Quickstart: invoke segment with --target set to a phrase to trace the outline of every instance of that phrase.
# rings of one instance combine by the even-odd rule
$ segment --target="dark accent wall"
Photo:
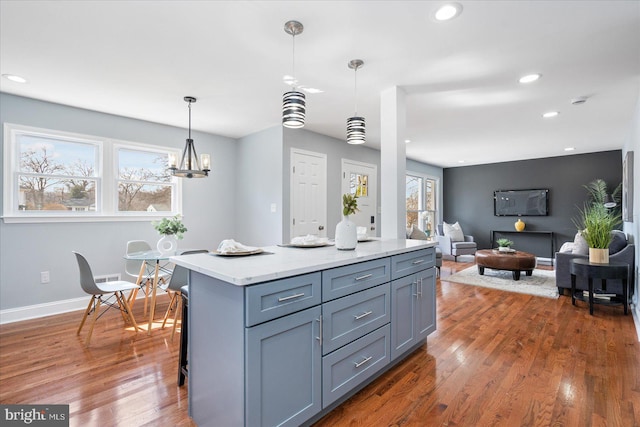
[[[504,230],[515,231],[514,225],[518,217],[494,217],[493,202],[493,192],[497,190],[520,189],[549,189],[549,216],[521,216],[526,225],[525,231],[553,231],[555,235],[554,247],[556,252],[565,241],[573,241],[576,230],[573,220],[578,216],[578,207],[582,207],[588,196],[584,185],[598,178],[605,179],[611,192],[622,180],[622,154],[621,150],[603,152],[463,167],[445,168],[443,172],[443,218],[447,223],[459,222],[465,234],[473,235],[480,249],[493,247],[490,237],[490,230]],[[546,257],[550,256],[547,241],[543,237],[521,234],[506,236],[515,242],[515,248]]]

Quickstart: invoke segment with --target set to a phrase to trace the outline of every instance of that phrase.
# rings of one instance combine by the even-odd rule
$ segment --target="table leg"
[[[575,300],[576,282],[576,276],[575,274],[571,274],[571,293],[572,305],[576,306],[575,305]]]
[[[589,307],[590,315],[593,315],[593,307],[594,303],[593,290],[593,280],[589,274],[588,282],[589,302]]]
[[[628,311],[628,281],[625,277],[625,279],[622,279],[623,291],[624,314],[627,315]]]
[[[152,297],[150,306],[150,310],[148,328],[148,335],[151,335],[153,320],[155,312],[156,296],[157,287],[158,283],[159,271],[159,260],[156,260],[156,263],[153,283],[152,286]]]
[[[131,292],[128,298],[129,306],[130,309],[133,309],[134,304],[141,284],[146,267],[146,261],[142,261],[142,263],[140,271],[138,276],[136,280],[136,283],[137,287],[131,291]],[[146,299],[146,294],[145,297]]]

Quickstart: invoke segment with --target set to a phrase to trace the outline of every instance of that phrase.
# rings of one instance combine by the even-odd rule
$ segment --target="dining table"
[[[161,272],[171,274],[172,270],[168,266],[173,264],[167,261],[176,254],[169,253],[165,253],[155,250],[149,250],[151,251],[134,252],[126,254],[123,257],[128,260],[136,260],[142,262],[139,275],[136,281],[136,285],[141,286],[148,266],[151,267],[150,271],[153,271],[153,276],[151,294],[151,301],[149,311],[148,329],[147,334],[151,335],[153,321],[155,313],[156,298],[160,275]],[[132,296],[136,295],[132,292]]]

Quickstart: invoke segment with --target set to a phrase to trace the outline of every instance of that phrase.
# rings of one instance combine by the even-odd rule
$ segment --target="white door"
[[[291,210],[291,226],[290,238],[301,236],[312,235],[320,237],[326,237],[327,186],[326,179],[327,158],[325,154],[291,148],[291,198],[290,202]]]
[[[346,159],[342,159],[342,194],[349,193],[358,195],[357,203],[359,211],[354,215],[349,218],[359,226],[363,226],[367,228],[367,233],[369,237],[375,237],[377,233],[377,166],[370,164],[355,161]]]

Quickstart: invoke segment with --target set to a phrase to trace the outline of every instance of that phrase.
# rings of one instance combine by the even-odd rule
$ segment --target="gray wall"
[[[632,241],[636,243],[635,264],[636,268],[635,273],[635,291],[633,297],[636,313],[636,318],[640,318],[640,250],[637,249],[640,242],[640,95],[637,102],[629,135],[623,149],[623,155],[630,151],[634,152],[634,171],[633,179],[634,183],[633,218],[633,222],[625,222],[622,229],[629,235],[631,235]],[[640,338],[640,328],[638,328],[638,334]]]
[[[582,207],[587,198],[587,191],[582,187],[597,178],[603,178],[612,189],[622,181],[622,155],[620,150],[540,159],[444,169],[444,221],[451,223],[459,220],[465,234],[473,235],[478,243],[479,248],[491,248],[490,230],[515,230],[514,223],[518,217],[494,217],[493,204],[493,190],[522,189],[549,189],[549,215],[521,217],[526,224],[525,230],[542,230],[555,232],[556,252],[564,242],[573,240],[576,228],[572,221],[578,214],[577,207]],[[528,250],[537,254],[549,253],[543,239],[520,235],[513,237],[517,249]],[[516,239],[529,239],[519,247]]]
[[[277,126],[239,139],[237,145],[236,174],[237,189],[236,198],[236,211],[237,224],[235,239],[242,243],[253,246],[267,246],[282,243],[283,182],[288,183],[288,175],[283,168],[283,159],[282,126]],[[275,204],[276,212],[271,212],[271,204]],[[234,234],[229,234],[228,238],[232,238]]]
[[[283,140],[283,164],[284,178],[282,183],[283,191],[283,241],[288,242],[290,238],[290,198],[289,179],[291,148],[296,148],[326,154],[327,162],[327,236],[333,239],[336,225],[342,218],[341,178],[342,158],[376,165],[378,174],[377,204],[379,208],[381,199],[380,192],[380,152],[367,146],[357,145],[349,145],[344,141],[302,129],[285,129]],[[380,214],[375,221],[380,226]],[[381,231],[377,229],[377,237]]]
[[[0,223],[0,310],[46,303],[85,296],[79,285],[77,267],[71,251],[78,251],[86,255],[94,270],[94,274],[119,273],[125,278],[123,254],[128,240],[141,239],[154,243],[160,238],[148,220],[128,222],[40,223]],[[234,167],[236,162],[235,140],[198,132],[192,132],[198,152],[210,153],[212,158],[212,172],[209,178],[183,181],[183,202],[184,222],[189,230],[178,244],[183,248],[214,248],[220,240],[229,236],[229,230],[235,230],[236,222],[234,213],[220,207],[235,207]],[[4,122],[172,147],[183,148],[187,130],[179,128],[81,109],[0,93],[0,123]],[[40,271],[50,271],[51,283],[40,284]]]

